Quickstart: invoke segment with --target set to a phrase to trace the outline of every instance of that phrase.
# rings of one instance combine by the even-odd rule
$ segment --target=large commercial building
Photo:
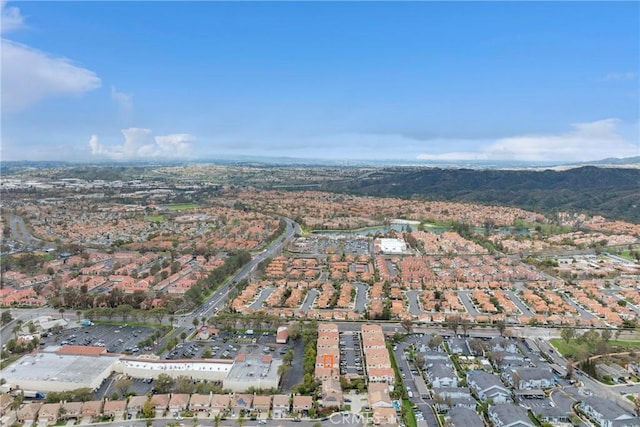
[[[277,389],[279,384],[280,376],[278,368],[282,365],[282,360],[274,359],[271,354],[263,355],[253,355],[239,354],[236,358],[229,372],[223,380],[223,388],[236,392],[244,391],[252,387],[258,389]]]
[[[218,359],[196,360],[163,360],[155,356],[147,357],[141,356],[136,358],[125,357],[120,360],[122,373],[135,378],[156,378],[163,373],[175,378],[179,376],[185,376],[193,379],[202,380],[223,380],[230,372],[234,364],[234,360]]]
[[[134,378],[156,378],[163,373],[172,377],[185,376],[196,380],[223,381],[223,386],[236,392],[242,392],[252,387],[265,389],[278,387],[280,378],[278,370],[283,360],[275,359],[270,355],[238,355],[235,361],[222,359],[190,360],[162,360],[155,356],[125,357],[106,353],[103,347],[77,346],[55,346],[35,354],[26,355],[0,372],[0,377],[13,387],[28,391],[57,392],[85,388],[96,390],[114,372],[121,373]]]
[[[25,391],[37,391],[48,392],[70,390],[81,388],[88,388],[92,390],[99,388],[103,381],[115,370],[120,358],[119,356],[107,355],[100,347],[85,347],[89,349],[97,349],[92,351],[76,351],[66,348],[59,348],[51,352],[42,352],[26,355],[0,372],[0,376],[9,384]]]

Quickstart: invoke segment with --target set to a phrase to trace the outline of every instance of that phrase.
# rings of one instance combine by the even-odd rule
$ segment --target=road
[[[368,297],[368,285],[361,283],[355,283],[356,291],[355,304],[354,311],[361,313],[365,311],[367,303]]]
[[[261,309],[263,304],[271,294],[274,290],[274,288],[266,288],[262,289],[258,297],[254,303],[250,306],[252,310],[257,310]]]
[[[408,308],[410,313],[415,316],[418,316],[424,313],[418,301],[418,298],[422,291],[416,290],[411,290],[406,292],[406,294],[409,306]]]
[[[513,291],[508,290],[504,290],[505,295],[513,302],[521,313],[522,315],[530,317],[535,317],[535,315],[521,300]]]
[[[479,311],[476,309],[469,295],[471,291],[466,291],[462,290],[458,292],[458,295],[460,300],[463,304],[468,313],[473,316],[477,316],[480,315]]]
[[[228,296],[235,287],[237,283],[244,279],[248,279],[257,268],[260,263],[278,254],[288,243],[292,241],[295,235],[302,233],[298,224],[287,218],[282,218],[286,224],[284,233],[280,236],[265,250],[253,256],[252,260],[237,272],[230,278],[211,296],[198,308],[189,313],[183,315],[178,319],[177,324],[173,332],[164,338],[162,345],[172,338],[180,336],[183,331],[190,332],[193,328],[193,320],[196,318],[207,317],[211,316],[224,307],[228,300]]]
[[[405,389],[409,390],[413,392],[413,396],[410,400],[417,405],[424,415],[425,421],[428,427],[437,427],[440,425],[436,419],[432,409],[433,401],[430,399],[425,399],[420,396],[415,385],[414,375],[411,371],[412,369],[405,356],[404,350],[418,339],[414,337],[412,337],[402,342],[398,343],[394,353],[398,367],[404,375],[403,380]]]
[[[307,312],[311,311],[313,305],[316,299],[319,294],[319,291],[315,289],[310,289],[308,291],[304,301],[300,309],[301,311],[306,313]]]
[[[48,249],[55,250],[56,246],[55,244],[41,240],[35,237],[30,233],[25,224],[23,218],[17,215],[9,215],[9,225],[11,233],[11,237],[16,241],[28,247],[30,246],[43,248],[44,249]]]

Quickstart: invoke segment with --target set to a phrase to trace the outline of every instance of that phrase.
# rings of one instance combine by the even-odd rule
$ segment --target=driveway
[[[355,312],[361,313],[365,311],[368,297],[368,285],[361,283],[354,284],[356,289],[355,306]]]

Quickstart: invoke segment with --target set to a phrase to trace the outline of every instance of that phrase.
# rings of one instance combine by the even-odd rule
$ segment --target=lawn
[[[183,203],[181,204],[172,204],[167,207],[171,210],[181,210],[197,208],[198,206],[197,204],[191,203]]]
[[[407,399],[402,399],[402,407],[404,415],[405,424],[409,427],[413,427],[417,426],[417,421],[413,409],[411,401]]]
[[[585,355],[593,353],[593,349],[590,349],[586,343],[579,343],[574,339],[570,340],[568,343],[564,340],[560,338],[554,338],[549,341],[557,350],[561,354],[565,357],[571,357],[577,354]],[[640,341],[630,341],[612,340],[608,343],[610,344],[611,352],[621,352],[631,348],[640,348]]]
[[[164,216],[160,215],[155,215],[151,216],[146,216],[145,219],[151,222],[162,222],[165,220]]]

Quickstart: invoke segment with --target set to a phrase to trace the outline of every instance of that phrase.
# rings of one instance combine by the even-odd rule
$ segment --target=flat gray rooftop
[[[67,382],[81,384],[90,384],[94,378],[101,374],[112,365],[119,360],[119,356],[95,356],[63,355],[42,352],[34,355],[26,355],[0,372],[0,376],[9,383],[21,381],[38,381]]]

